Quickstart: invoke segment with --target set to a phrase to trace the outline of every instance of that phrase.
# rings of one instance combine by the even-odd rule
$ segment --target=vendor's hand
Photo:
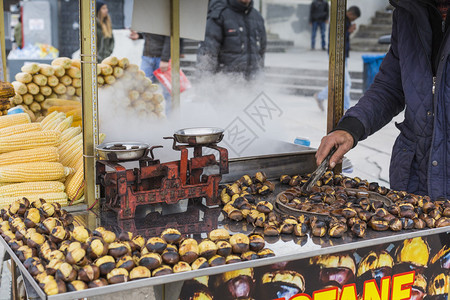
[[[130,30],[130,34],[129,37],[130,39],[135,40],[139,39],[139,35],[136,31]]]
[[[353,25],[349,26],[348,31],[349,33],[353,33],[356,29],[356,24],[351,24]]]
[[[169,66],[169,62],[161,61],[160,62],[160,66],[159,66],[162,72],[166,72],[168,70]]]
[[[352,136],[347,132],[343,130],[337,130],[332,132],[326,136],[322,138],[321,143],[317,151],[316,156],[316,160],[317,166],[324,160],[331,150],[334,145],[337,149],[336,151],[332,156],[330,160],[330,167],[334,168],[337,163],[341,162],[344,155],[346,153],[353,147],[354,141]]]

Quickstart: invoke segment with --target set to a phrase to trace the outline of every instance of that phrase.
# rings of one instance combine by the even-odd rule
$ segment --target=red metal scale
[[[153,157],[153,149],[163,147],[159,146],[151,147],[139,162],[139,168],[127,169],[112,157],[107,160],[97,160],[96,166],[97,170],[97,183],[105,188],[105,199],[104,208],[116,211],[119,219],[127,219],[134,218],[137,205],[141,205],[163,203],[174,204],[183,199],[205,198],[208,206],[219,204],[218,189],[222,174],[228,174],[228,150],[214,143],[201,145],[189,144],[177,144],[174,138],[173,149],[181,152],[181,160],[163,163]],[[218,165],[220,173],[208,175],[203,174],[204,168]],[[203,148],[207,148],[220,152],[218,162],[214,154],[203,155]],[[189,148],[193,149],[193,158],[188,158]],[[105,171],[107,166],[114,171]]]

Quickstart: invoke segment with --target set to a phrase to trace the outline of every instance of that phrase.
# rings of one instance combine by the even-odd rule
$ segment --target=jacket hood
[[[239,2],[239,0],[227,0],[229,5],[233,10],[247,14],[253,7],[253,0],[251,0],[251,1],[248,6],[246,6]]]
[[[403,6],[401,7],[408,6],[417,4],[422,5],[435,5],[435,0],[389,0],[390,4],[394,6],[394,7]]]
[[[209,12],[217,10],[220,10],[226,7],[227,5],[226,0],[210,0],[209,4],[208,9]]]

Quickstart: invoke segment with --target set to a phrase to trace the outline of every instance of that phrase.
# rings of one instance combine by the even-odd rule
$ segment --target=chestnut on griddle
[[[96,259],[99,257],[106,255],[108,252],[108,245],[100,238],[93,238],[89,241],[87,251],[88,256],[92,259]]]
[[[216,242],[217,248],[217,254],[221,256],[226,257],[232,253],[232,248],[231,244],[227,241],[222,241],[224,240]]]
[[[240,262],[242,261],[241,257],[240,257],[236,255],[230,255],[226,257],[226,264],[237,263],[235,262]]]
[[[127,270],[123,268],[113,268],[107,275],[107,277],[108,283],[113,284],[119,283],[126,282],[129,280],[129,274]]]
[[[69,238],[69,234],[67,230],[64,227],[60,226],[56,226],[51,230],[50,240],[55,243],[59,243]]]
[[[71,264],[74,265],[82,266],[87,264],[86,251],[82,248],[78,248],[71,251],[70,250],[66,256],[66,261]]]
[[[44,292],[49,296],[58,294],[63,293],[65,293],[67,290],[64,281],[57,279],[49,279],[48,282],[47,280],[43,286],[43,288]]]
[[[77,277],[77,272],[69,263],[63,262],[56,271],[55,276],[56,279],[60,279],[66,282],[69,282],[75,280]]]
[[[191,263],[196,259],[198,258],[199,254],[199,249],[197,241],[194,239],[185,239],[181,244],[179,248],[179,251],[180,259],[190,264]]]
[[[176,229],[172,228],[168,228],[161,233],[161,238],[166,242],[170,244],[178,243],[181,239],[182,236],[180,232]]]
[[[118,260],[116,264],[116,268],[123,268],[127,270],[127,271],[131,271],[135,266],[135,264],[131,256],[125,255]]]
[[[201,269],[204,268],[209,267],[209,264],[207,259],[203,257],[200,257],[194,261],[191,266],[193,270]]]
[[[108,254],[116,258],[118,258],[128,253],[129,254],[131,254],[129,250],[126,246],[126,245],[121,242],[114,242],[108,245]]]
[[[262,236],[255,234],[249,236],[249,250],[257,252],[264,248],[265,244],[264,238]]]
[[[99,258],[95,261],[95,265],[99,268],[101,276],[102,275],[107,275],[111,270],[115,268],[115,261],[113,257],[109,255],[105,255],[105,256]]]
[[[200,243],[198,247],[199,249],[199,255],[205,257],[207,260],[217,254],[217,246],[213,241],[205,239]]]
[[[172,245],[169,244],[168,246],[161,255],[161,257],[164,263],[171,265],[173,265],[177,263],[180,259],[179,253],[178,252],[176,246]]]
[[[106,286],[108,285],[108,281],[104,278],[99,278],[95,280],[88,283],[88,287],[91,288]]]
[[[33,228],[37,226],[37,225],[40,221],[41,220],[39,210],[35,208],[30,208],[25,212],[24,217],[24,221],[25,225],[29,228]]]
[[[162,260],[161,256],[157,253],[147,253],[149,254],[142,255],[139,260],[139,265],[147,268],[150,270],[156,269],[157,268],[162,264]]]
[[[156,237],[151,237],[147,242],[146,247],[149,252],[153,252],[157,253],[162,254],[165,249],[166,249],[167,245],[167,244],[162,238]]]
[[[230,243],[232,247],[234,253],[240,254],[245,252],[248,251],[249,247],[250,240],[249,239],[246,235],[240,233],[233,235],[230,239]]]
[[[80,243],[85,243],[90,236],[90,231],[83,226],[76,226],[73,231],[72,233],[72,237],[77,241],[82,242]]]
[[[88,289],[88,285],[84,282],[79,280],[74,280],[74,281],[67,283],[67,291],[78,291]]]
[[[244,261],[254,260],[259,258],[258,254],[256,252],[252,251],[247,251],[241,254],[241,259]]]
[[[152,271],[152,276],[155,277],[165,275],[172,274],[173,272],[172,268],[170,266],[166,265],[163,265],[158,268]]]
[[[133,280],[147,278],[151,277],[151,273],[149,269],[145,267],[141,266],[137,266],[130,271],[129,276],[130,280]]]
[[[144,239],[141,235],[137,235],[132,238],[132,242],[138,247],[139,247],[139,251],[144,247],[146,242],[145,237]]]
[[[79,269],[78,274],[78,280],[81,280],[88,283],[94,281],[100,277],[100,270],[98,266],[94,264],[89,264],[91,265],[86,265]]]
[[[183,272],[190,271],[192,270],[190,265],[187,262],[181,261],[174,265],[173,268],[173,272],[175,273],[179,273]]]
[[[258,257],[261,258],[274,257],[275,255],[275,254],[271,249],[265,248],[257,252]]]
[[[224,265],[226,262],[226,258],[222,256],[218,255],[215,255],[209,259],[208,262],[211,267],[222,265]]]

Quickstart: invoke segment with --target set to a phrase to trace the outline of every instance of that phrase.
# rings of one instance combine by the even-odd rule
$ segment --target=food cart
[[[74,216],[71,224],[90,229],[96,236],[102,236],[99,227],[105,228],[119,236],[123,232],[131,232],[135,238],[138,234],[147,240],[141,250],[152,249],[147,238],[162,236],[169,229],[202,243],[207,237],[215,243],[225,241],[232,246],[238,263],[226,263],[225,256],[218,255],[219,263],[214,262],[215,254],[204,254],[210,267],[181,272],[132,280],[127,276],[124,282],[66,292],[48,296],[26,268],[19,252],[13,251],[5,237],[0,240],[11,258],[13,274],[13,297],[17,298],[16,283],[16,266],[24,278],[28,294],[43,299],[75,299],[111,295],[120,292],[132,292],[147,288],[153,289],[156,299],[438,299],[447,299],[449,291],[450,247],[447,220],[443,219],[443,226],[434,228],[423,220],[418,228],[404,216],[413,213],[422,198],[416,198],[401,192],[390,193],[378,185],[355,190],[360,182],[349,178],[347,187],[343,178],[330,173],[322,182],[347,188],[345,195],[360,203],[364,197],[370,206],[377,205],[377,209],[394,205],[396,201],[410,199],[413,208],[406,208],[401,222],[399,231],[387,230],[380,231],[369,229],[363,234],[356,230],[347,230],[335,236],[328,230],[332,227],[328,217],[344,216],[337,214],[325,216],[306,213],[291,204],[295,198],[303,197],[301,190],[294,188],[315,169],[314,149],[271,141],[255,157],[229,158],[227,150],[220,143],[224,133],[211,128],[208,134],[182,131],[174,133],[172,150],[180,153],[180,161],[162,162],[155,158],[151,148],[139,156],[139,168],[131,169],[124,167],[114,151],[106,152],[103,160],[99,159],[95,150],[98,141],[96,68],[95,55],[95,1],[80,1],[81,19],[83,91],[83,139],[87,205],[92,209],[81,211],[75,207],[66,208]],[[332,129],[343,114],[343,36],[346,1],[334,1],[331,6],[330,95],[328,117],[328,130]],[[252,187],[257,185],[257,190],[238,207],[225,208],[234,196]],[[248,241],[232,242],[232,238],[239,235],[265,237],[253,245]],[[213,238],[210,233],[217,228],[225,228],[233,237]],[[100,196],[96,184],[102,185],[107,198],[95,208]],[[179,1],[172,0],[173,24],[177,24],[177,9]],[[259,217],[276,219],[266,226],[257,226]],[[169,237],[164,240],[181,248],[181,236],[173,240]],[[444,214],[448,202],[443,201],[436,213]],[[145,189],[148,180],[158,187],[149,192]],[[175,25],[171,39],[176,42],[179,37]],[[244,213],[242,207],[247,204],[256,206]],[[259,213],[255,219],[249,217],[251,209]],[[177,79],[178,69],[174,67],[172,76]],[[286,186],[282,175],[290,175]],[[173,51],[173,60],[177,61],[178,51]],[[446,217],[436,216],[432,224]],[[380,219],[380,226],[392,226]],[[255,175],[248,184],[246,175]],[[282,147],[284,153],[273,153]],[[209,151],[216,151],[218,157],[211,155]],[[147,205],[167,203],[157,207]],[[275,224],[285,227],[271,228]],[[302,225],[308,226],[304,233]],[[371,228],[378,228],[374,222]],[[133,190],[132,186],[142,187]],[[280,195],[287,197],[285,202]]]

